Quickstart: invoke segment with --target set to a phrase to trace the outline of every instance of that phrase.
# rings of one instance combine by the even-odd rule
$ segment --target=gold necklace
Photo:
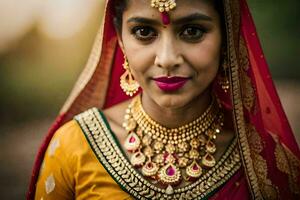
[[[130,154],[130,162],[136,167],[141,169],[143,175],[156,180],[169,187],[178,185],[182,180],[193,181],[199,178],[205,171],[215,166],[216,162],[213,155],[217,149],[214,141],[220,132],[223,125],[224,116],[215,98],[213,100],[205,112],[199,117],[193,121],[187,124],[177,128],[168,128],[161,125],[151,119],[143,109],[140,96],[133,99],[126,110],[123,126],[126,130],[128,135],[125,141],[124,147]]]

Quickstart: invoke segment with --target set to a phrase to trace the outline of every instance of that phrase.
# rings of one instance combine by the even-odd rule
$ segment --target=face
[[[209,87],[216,76],[219,67],[221,43],[221,28],[219,15],[212,4],[205,0],[176,0],[177,5],[175,9],[169,12],[171,23],[167,25],[163,24],[161,15],[157,9],[151,7],[149,0],[130,0],[126,10],[123,14],[122,29],[119,38],[120,45],[127,57],[134,78],[138,81],[143,90],[143,94],[161,107],[170,108],[178,108],[183,107],[204,94],[208,93]]]

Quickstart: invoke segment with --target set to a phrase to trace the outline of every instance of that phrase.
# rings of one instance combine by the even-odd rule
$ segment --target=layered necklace
[[[169,187],[179,185],[183,180],[188,181],[195,181],[208,170],[216,165],[216,161],[214,155],[217,150],[216,146],[214,142],[217,136],[221,131],[224,119],[224,115],[221,111],[220,106],[214,98],[204,113],[199,117],[193,121],[177,128],[168,128],[161,125],[152,119],[143,109],[141,101],[141,96],[137,96],[132,101],[126,110],[123,126],[128,134],[124,146],[130,155],[130,161],[133,166],[141,169],[141,173],[146,177],[156,180],[162,184]]]

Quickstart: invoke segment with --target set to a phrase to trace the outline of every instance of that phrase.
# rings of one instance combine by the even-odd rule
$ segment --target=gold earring
[[[132,96],[138,91],[139,87],[139,85],[137,81],[135,81],[130,70],[129,64],[127,59],[125,55],[124,57],[124,61],[123,66],[126,71],[124,73],[120,78],[120,85],[122,89],[126,94],[127,95]]]
[[[223,57],[222,67],[219,79],[219,81],[218,81],[221,87],[226,94],[230,88],[230,84],[229,79],[227,72],[227,71],[229,67],[228,65],[226,53],[224,52],[222,57]]]

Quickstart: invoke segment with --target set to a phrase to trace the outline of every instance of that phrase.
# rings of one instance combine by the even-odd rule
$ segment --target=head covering
[[[243,165],[252,197],[256,199],[294,199],[300,195],[299,184],[300,152],[274,86],[266,61],[263,54],[249,9],[245,0],[223,0],[226,32],[227,61],[229,68],[230,92],[225,93],[218,84],[214,84],[213,90],[224,106],[232,112],[234,127],[239,143]],[[73,90],[48,134],[38,153],[34,167],[27,199],[34,199],[35,185],[44,154],[53,135],[58,128],[78,114],[91,107],[107,108],[126,100],[129,98],[121,91],[119,80],[122,73],[123,54],[117,42],[117,37],[113,22],[113,0],[106,0],[105,13],[102,25],[96,38],[95,43],[86,66],[76,84]]]

